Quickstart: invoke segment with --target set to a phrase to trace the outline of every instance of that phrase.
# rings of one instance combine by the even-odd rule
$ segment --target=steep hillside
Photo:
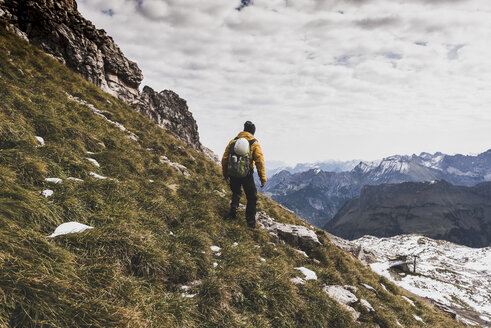
[[[342,238],[355,239],[367,235],[379,237],[389,237],[402,234],[416,233],[436,239],[442,239],[473,247],[488,247],[491,243],[491,182],[482,183],[474,187],[455,186],[443,181],[420,183],[385,184],[377,186],[366,186],[361,190],[361,195],[347,202],[338,213],[326,226],[326,230]]]
[[[0,19],[6,20],[8,29],[31,43],[89,81],[103,90],[122,100],[189,145],[208,154],[213,158],[212,152],[200,144],[197,124],[188,108],[185,100],[180,98],[175,92],[168,90],[157,92],[146,85],[140,94],[139,88],[143,75],[137,64],[126,58],[116,43],[104,30],[98,29],[78,12],[76,0],[0,0]]]
[[[359,195],[364,185],[379,185],[385,183],[420,182],[438,180],[445,180],[453,184],[467,186],[472,186],[491,179],[491,149],[476,156],[453,155],[420,153],[420,155],[404,156],[396,155],[372,162],[361,162],[349,172],[328,172],[316,168],[303,172],[292,174],[288,172],[281,172],[270,178],[264,190],[266,194],[303,217],[316,226],[323,227],[331,220],[344,203],[354,197]]]
[[[6,24],[0,23],[0,202],[0,327],[386,327],[405,326],[462,327],[447,315],[427,305],[366,268],[349,254],[332,245],[323,231],[312,232],[307,224],[262,196],[259,204],[266,229],[248,230],[244,220],[225,221],[229,194],[216,165],[199,152],[179,141],[121,101],[105,93],[39,50],[6,31]],[[319,241],[308,248],[288,239],[279,229],[288,228],[293,232],[303,229],[275,223],[267,215],[280,222],[306,226],[303,230]],[[58,225],[71,220],[94,227],[84,232],[48,238]],[[337,302],[336,290],[350,296],[342,305]],[[413,298],[415,306],[410,305],[402,296]],[[376,293],[364,287],[362,283],[373,287]],[[277,229],[277,238],[271,234],[272,229]]]

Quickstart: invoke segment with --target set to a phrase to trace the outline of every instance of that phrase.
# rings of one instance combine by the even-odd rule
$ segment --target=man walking
[[[229,184],[232,191],[232,197],[230,214],[230,218],[235,219],[237,210],[242,193],[242,187],[247,197],[246,220],[249,227],[254,229],[256,226],[256,222],[255,218],[256,214],[257,192],[253,177],[254,167],[256,164],[262,188],[267,181],[265,171],[264,159],[262,151],[258,141],[254,138],[255,126],[252,122],[248,121],[244,123],[244,131],[240,132],[237,137],[230,141],[226,148],[222,158],[222,171],[225,178]]]

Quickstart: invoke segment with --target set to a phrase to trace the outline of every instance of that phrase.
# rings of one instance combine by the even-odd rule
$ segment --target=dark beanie
[[[244,124],[244,131],[251,133],[253,136],[254,134],[256,129],[255,125],[251,122],[250,121],[246,121]]]

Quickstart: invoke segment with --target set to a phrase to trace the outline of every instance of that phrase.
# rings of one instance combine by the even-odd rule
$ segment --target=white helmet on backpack
[[[237,155],[242,156],[249,152],[249,142],[244,138],[240,138],[235,142],[234,151]]]

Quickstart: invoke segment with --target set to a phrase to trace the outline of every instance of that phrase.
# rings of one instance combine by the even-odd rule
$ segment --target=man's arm
[[[265,166],[263,153],[261,148],[258,142],[256,142],[255,145],[253,153],[253,159],[257,167],[258,174],[261,181],[262,188],[265,184],[267,180],[265,170]]]

